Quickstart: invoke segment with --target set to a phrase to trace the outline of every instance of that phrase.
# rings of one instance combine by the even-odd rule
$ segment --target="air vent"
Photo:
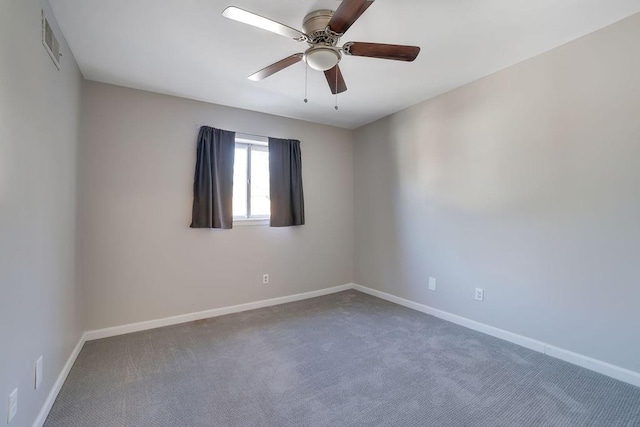
[[[60,46],[58,41],[48,21],[45,16],[44,11],[42,11],[42,41],[45,49],[53,61],[56,67],[60,70],[60,58],[62,54],[60,52]]]

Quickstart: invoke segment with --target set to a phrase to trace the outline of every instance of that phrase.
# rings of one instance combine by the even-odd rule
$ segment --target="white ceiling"
[[[79,65],[87,79],[348,128],[355,128],[482,77],[599,29],[640,11],[639,0],[377,0],[340,41],[367,41],[421,46],[422,50],[416,62],[410,63],[346,56],[340,64],[349,91],[339,95],[339,111],[333,110],[334,102],[323,73],[309,70],[309,104],[303,104],[305,65],[299,63],[260,82],[249,81],[246,76],[291,54],[304,51],[305,44],[224,18],[220,14],[227,5],[235,5],[299,29],[306,13],[321,8],[336,9],[340,2],[331,0],[50,0],[53,11]]]

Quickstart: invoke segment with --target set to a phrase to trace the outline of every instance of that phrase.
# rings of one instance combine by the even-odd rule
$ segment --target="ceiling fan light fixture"
[[[310,45],[304,53],[297,53],[274,63],[247,77],[254,81],[259,81],[301,61],[305,61],[307,73],[309,67],[324,73],[332,93],[336,95],[348,90],[338,65],[341,61],[343,55],[412,62],[420,52],[420,47],[389,44],[362,42],[348,42],[339,47],[340,40],[345,33],[375,1],[373,0],[339,0],[340,4],[335,11],[327,9],[314,10],[305,16],[302,27],[304,32],[297,29],[237,7],[229,6],[222,13],[224,17],[281,35]]]
[[[304,59],[307,64],[312,68],[319,71],[326,71],[336,66],[341,59],[340,54],[336,49],[329,47],[321,46],[317,46],[309,49],[305,52]]]

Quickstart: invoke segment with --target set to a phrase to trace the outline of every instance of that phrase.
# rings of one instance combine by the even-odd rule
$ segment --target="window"
[[[235,152],[233,186],[233,212],[234,220],[269,219],[270,215],[269,163],[269,153],[266,137],[263,141],[258,137],[237,134],[235,141]]]

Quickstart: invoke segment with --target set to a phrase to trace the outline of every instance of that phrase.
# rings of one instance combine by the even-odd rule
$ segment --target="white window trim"
[[[233,226],[270,226],[270,219],[266,218],[258,219],[254,218],[234,217],[233,220]]]
[[[251,146],[258,147],[261,151],[264,146],[268,152],[268,138],[264,137],[246,134],[236,133],[235,141],[235,145],[246,146],[248,150],[248,172],[250,169],[250,158]],[[238,216],[233,216],[233,222],[234,226],[266,226],[270,225],[270,217],[260,217],[256,216],[252,217]],[[247,207],[249,210],[249,201],[251,196],[250,189],[250,183],[247,186]]]

